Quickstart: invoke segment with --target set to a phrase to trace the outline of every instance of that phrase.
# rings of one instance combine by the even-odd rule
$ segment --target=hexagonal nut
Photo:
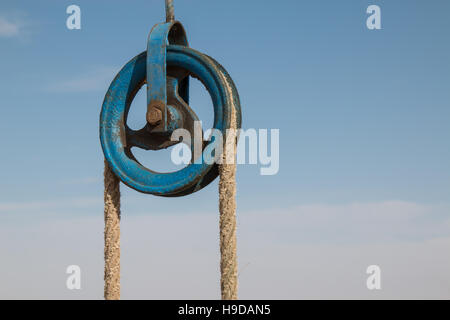
[[[160,109],[153,107],[148,111],[146,116],[147,120],[147,122],[151,125],[156,125],[161,122],[162,118],[162,113]]]

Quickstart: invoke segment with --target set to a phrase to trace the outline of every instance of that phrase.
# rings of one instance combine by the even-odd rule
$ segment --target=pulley
[[[201,152],[196,154],[193,149],[194,141],[171,141],[171,135],[177,129],[186,129],[194,140],[195,134],[195,122],[200,120],[189,103],[189,77],[194,77],[201,81],[211,95],[214,111],[214,119],[213,128],[221,131],[223,137],[231,126],[231,114],[234,110],[236,117],[236,128],[241,128],[241,109],[237,90],[231,78],[225,69],[212,58],[189,47],[184,29],[181,23],[177,21],[157,24],[153,27],[148,38],[147,50],[130,60],[120,71],[112,82],[105,96],[100,117],[100,139],[105,158],[115,174],[123,183],[140,192],[169,197],[182,196],[198,191],[213,181],[218,175],[218,164],[202,160],[206,157],[205,150],[208,145],[217,141],[202,138]],[[192,157],[190,164],[178,171],[167,173],[160,173],[145,167],[134,157],[131,148],[135,147],[150,151],[155,151],[167,148],[178,143],[185,143],[191,147]],[[126,123],[131,104],[136,94],[145,85],[147,85],[147,103],[146,124],[141,130],[132,130]]]

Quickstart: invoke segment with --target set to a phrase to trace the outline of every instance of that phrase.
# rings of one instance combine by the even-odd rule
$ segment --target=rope
[[[221,259],[220,263],[221,277],[221,296],[223,300],[237,300],[238,282],[236,238],[236,166],[235,162],[236,148],[236,115],[234,106],[233,105],[231,117],[231,130],[227,130],[223,155],[222,163],[219,167],[220,180],[219,185],[219,205],[220,217],[219,221],[220,235],[220,249]]]
[[[227,132],[222,159],[222,163],[219,167],[220,180],[219,185],[219,205],[220,217],[219,221],[220,237],[220,252],[221,258],[220,262],[221,280],[221,296],[223,300],[236,300],[238,287],[237,274],[236,225],[236,166],[235,162],[236,146],[236,117],[235,110],[233,107],[231,118],[232,127]],[[120,181],[111,170],[105,159],[104,178],[104,213],[105,225],[104,238],[105,242],[104,255],[105,262],[104,279],[105,283],[104,288],[104,296],[106,300],[120,300]]]
[[[220,180],[219,185],[219,205],[220,217],[219,221],[220,237],[220,246],[221,296],[223,300],[237,300],[238,281],[236,239],[236,166],[235,162],[236,148],[236,112],[233,105],[231,117],[231,128],[227,131],[222,158],[222,163],[219,167]],[[104,176],[104,213],[105,225],[104,238],[105,242],[104,255],[105,262],[104,279],[104,296],[106,300],[120,300],[120,181],[114,174],[105,159]],[[166,22],[174,21],[174,13],[173,0],[165,0],[166,6]]]
[[[104,239],[105,243],[104,252],[105,267],[104,272],[104,298],[107,300],[120,300],[120,184],[119,186],[120,181],[111,170],[106,160],[105,159],[104,174],[104,216],[105,222]]]
[[[174,11],[173,0],[165,0],[166,6],[166,22],[171,22],[175,20]]]

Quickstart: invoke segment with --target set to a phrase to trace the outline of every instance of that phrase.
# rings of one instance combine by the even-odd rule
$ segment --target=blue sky
[[[448,241],[450,234],[443,226],[447,227],[450,185],[450,126],[450,89],[449,2],[444,0],[420,1],[348,1],[289,1],[223,1],[177,0],[174,13],[187,29],[190,46],[215,58],[228,70],[236,83],[241,97],[244,128],[280,128],[280,172],[274,176],[259,176],[259,166],[239,166],[238,171],[238,215],[243,216],[242,228],[257,238],[265,235],[249,226],[266,230],[283,249],[295,245],[309,245],[312,253],[320,245],[341,243],[352,246],[364,243],[383,244],[387,250],[419,240],[425,254],[433,252],[423,241]],[[38,250],[52,252],[52,240],[44,241],[49,224],[79,225],[94,218],[99,234],[83,235],[88,239],[95,239],[101,256],[102,181],[103,159],[98,136],[98,120],[103,97],[113,76],[128,60],[144,50],[149,29],[164,18],[163,0],[31,1],[3,0],[0,5],[0,88],[2,115],[0,125],[3,147],[0,175],[0,225],[18,238],[0,252],[15,251],[8,268],[13,272],[18,264],[34,259],[28,250],[30,242],[43,241]],[[193,219],[199,214],[217,215],[217,185],[216,181],[207,188],[186,198],[168,199],[142,195],[123,187],[123,217],[133,219],[136,228],[149,219],[165,219],[162,224]],[[206,124],[212,122],[212,108],[202,87],[194,81],[191,104]],[[382,30],[369,31],[366,27],[366,8],[372,4],[380,5],[382,14]],[[66,29],[66,7],[72,4],[80,5],[82,14],[82,30]],[[145,94],[140,94],[132,106],[131,123],[137,127],[142,123],[145,110]],[[170,153],[138,153],[138,158],[164,169]],[[65,258],[50,257],[47,265],[63,265],[74,256],[89,265],[89,256],[84,256],[70,246]],[[249,241],[242,231],[242,245],[251,253],[262,249],[255,239]],[[250,298],[260,292],[243,278],[243,294]],[[397,291],[387,292],[387,298],[409,293],[400,285]],[[97,288],[85,291],[87,297],[99,297]],[[321,219],[305,214],[310,205]],[[204,256],[214,267],[217,256]],[[267,217],[259,222],[258,211],[266,212]],[[78,235],[73,229],[57,236]],[[59,296],[59,289],[41,296]],[[38,234],[33,238],[24,228],[30,228]],[[216,228],[215,221],[199,228]],[[356,297],[367,293],[350,290]],[[354,205],[361,209],[360,215],[355,213]],[[264,229],[273,224],[275,232]],[[331,232],[333,222],[339,232]],[[446,290],[437,297],[449,296]],[[51,277],[48,268],[41,271]],[[94,268],[101,270],[101,260]],[[366,231],[354,233],[356,227]],[[323,284],[324,291],[333,289]],[[128,252],[135,252],[131,243]]]

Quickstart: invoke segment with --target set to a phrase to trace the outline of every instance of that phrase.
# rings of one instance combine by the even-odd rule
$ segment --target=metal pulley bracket
[[[149,35],[147,45],[147,71],[146,75],[147,89],[147,121],[151,127],[151,132],[158,133],[167,133],[172,131],[180,126],[180,120],[182,120],[183,112],[178,106],[169,110],[167,107],[168,98],[167,77],[167,45],[174,45],[189,46],[184,28],[179,21],[171,22],[158,24],[153,27]],[[189,92],[189,80],[187,72],[178,72],[177,77],[179,81],[179,90],[184,101],[188,104]],[[173,91],[169,91],[172,97],[177,93]],[[169,89],[175,89],[174,87]]]

